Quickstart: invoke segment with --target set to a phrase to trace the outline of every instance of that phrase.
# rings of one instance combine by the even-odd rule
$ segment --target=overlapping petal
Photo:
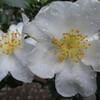
[[[85,0],[85,3],[84,0],[78,0],[77,2],[81,7],[81,14],[79,19],[80,27],[80,28],[86,32],[90,33],[87,35],[90,35],[94,33],[94,35],[97,31],[98,32],[100,24],[100,2],[97,0]]]
[[[26,65],[28,61],[28,57],[30,53],[31,53],[34,48],[34,46],[30,44],[29,44],[23,39],[21,40],[21,44],[20,48],[19,48],[14,51],[15,56],[24,64],[22,65]]]
[[[100,40],[95,40],[90,42],[91,46],[85,51],[84,59],[81,60],[87,65],[91,65],[92,66],[94,70],[99,72],[100,70]]]
[[[40,40],[47,39],[47,35],[44,34],[37,26],[35,21],[31,21],[33,22],[29,22],[29,23],[24,25],[23,29],[23,33],[27,33],[31,36],[37,39],[38,40]]]
[[[70,2],[66,2],[56,1],[58,2],[54,2],[49,5],[50,6],[43,7],[37,15],[35,19],[36,21],[37,26],[41,29],[39,30],[41,30],[47,34],[51,37],[52,36],[57,36],[64,32],[66,32],[67,28],[68,29],[67,27],[69,23],[69,19],[68,21],[67,18],[70,18],[70,10],[72,3]],[[67,8],[67,12],[66,10]]]
[[[5,71],[8,72],[6,71],[10,72],[11,72],[11,73],[15,79],[26,82],[31,82],[33,78],[33,74],[31,73],[27,67],[23,66],[21,62],[14,56],[12,55],[14,54],[10,55],[6,56],[8,55],[2,55],[1,63],[0,66],[1,68],[5,68],[6,69],[2,71],[5,72]]]
[[[0,34],[4,34],[5,33],[1,30],[0,29]]]
[[[8,63],[3,61],[5,61],[4,58],[5,56],[4,55],[0,55],[0,82],[8,73],[7,64]],[[4,65],[4,63],[5,63],[5,64]]]
[[[98,7],[99,4],[94,3],[91,1],[89,1],[93,3],[90,3],[88,2],[81,4],[78,2],[73,3],[71,2],[65,2],[57,1],[59,2],[54,2],[49,5],[50,6],[43,7],[37,15],[35,19],[36,21],[37,27],[45,33],[49,35],[50,37],[54,36],[58,37],[63,33],[71,29],[80,29],[81,32],[85,34],[88,34],[90,36],[97,32],[99,29],[99,24],[98,24],[99,22],[97,18],[100,18],[100,14],[97,14],[97,11],[94,10],[97,9],[99,13],[100,12]],[[67,8],[67,12],[66,10]],[[90,10],[87,10],[88,9]],[[94,16],[96,17],[93,17]]]
[[[37,45],[36,46],[35,50],[34,51],[30,56],[29,61],[30,59],[29,66],[30,70],[35,74],[40,77],[43,78],[50,78],[54,77],[55,73],[58,73],[63,67],[65,63],[59,63],[56,58],[53,54],[51,50],[53,49],[49,50],[49,49],[53,47],[51,46],[50,46],[48,42],[46,43],[40,43]],[[51,47],[48,47],[49,46]]]
[[[92,67],[87,66],[80,62],[81,63],[73,63],[69,61],[65,63],[67,64],[66,65],[62,71],[56,75],[56,81],[55,79],[56,88],[58,92],[59,93],[63,96],[65,97],[69,97],[73,96],[78,93],[79,93],[83,96],[88,96],[96,92],[96,87],[95,72],[90,68]]]
[[[13,24],[9,27],[9,30],[12,34],[12,32],[16,32],[16,30],[21,34],[22,34],[23,24],[22,22],[18,23],[17,25]]]

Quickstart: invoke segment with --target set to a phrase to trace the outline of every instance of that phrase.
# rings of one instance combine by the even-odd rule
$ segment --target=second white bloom
[[[25,82],[31,82],[33,79],[33,74],[31,72],[26,66],[28,60],[27,57],[32,50],[33,48],[33,46],[25,42],[25,40],[22,36],[23,23],[17,23],[19,24],[15,25],[14,24],[10,26],[8,31],[9,32],[5,33],[4,32],[0,30],[0,80],[2,80],[8,73],[9,71],[15,79]]]

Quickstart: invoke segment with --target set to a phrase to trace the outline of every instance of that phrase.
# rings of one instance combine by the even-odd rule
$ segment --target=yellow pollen
[[[71,29],[72,32],[74,32],[74,29]]]
[[[76,28],[76,33],[79,33],[81,31],[77,29]]]
[[[3,34],[0,35],[0,39],[1,37],[0,42],[0,52],[7,55],[11,54],[14,50],[20,47],[21,37],[19,33],[18,32],[17,30],[15,33],[11,33],[8,31],[7,33]]]
[[[89,36],[85,35],[87,36],[82,36],[84,35],[80,34],[80,30],[76,29],[77,30],[72,29],[70,30],[72,31],[68,32],[62,34],[62,38],[60,39],[53,37],[51,42],[55,45],[55,47],[54,54],[58,56],[58,61],[62,61],[67,59],[69,57],[71,59],[73,60],[71,61],[77,62],[75,63],[79,62],[80,59],[82,59],[85,52],[84,51],[86,48],[87,50],[89,46],[90,46],[92,45],[87,42],[89,41],[85,39]]]

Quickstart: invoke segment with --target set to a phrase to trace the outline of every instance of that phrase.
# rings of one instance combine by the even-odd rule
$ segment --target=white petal
[[[1,30],[0,29],[0,34],[4,34],[5,33]]]
[[[9,72],[4,69],[2,67],[0,70],[0,81],[4,78],[5,78],[8,73]]]
[[[26,24],[29,22],[29,18],[23,13],[22,12],[23,23]]]
[[[61,72],[57,74],[55,84],[56,84],[56,88],[59,94],[60,94],[65,97],[71,97],[78,93],[79,93],[83,96],[88,96],[96,92],[96,85],[95,74],[93,70],[88,66],[87,66],[80,62],[81,63],[78,63],[66,62],[66,66],[64,68]]]
[[[100,40],[95,40],[90,42],[91,45],[85,52],[84,58],[82,60],[85,64],[90,65],[95,69],[93,70],[99,71],[100,73]]]
[[[13,70],[11,71],[10,71],[13,77],[18,80],[25,82],[27,82],[31,83],[33,79],[34,76],[28,68],[28,67],[23,66],[19,64],[15,64],[19,66],[14,66]],[[18,68],[17,69],[17,67],[18,67]]]
[[[22,34],[22,31],[24,24],[21,22],[16,25],[16,26],[19,33]]]
[[[31,38],[29,38],[25,39],[26,42],[34,46],[37,44],[37,41],[36,41]]]
[[[26,65],[28,61],[28,56],[32,51],[34,49],[33,45],[29,44],[23,39],[21,42],[20,48],[16,49],[14,52],[15,56],[24,64],[22,65]]]
[[[53,36],[51,35],[58,37],[59,35],[60,34],[66,32],[69,27],[70,23],[71,23],[73,22],[69,19],[73,18],[70,16],[70,11],[72,4],[71,2],[66,2],[56,1],[58,2],[54,2],[49,5],[50,6],[43,7],[37,15],[35,19],[36,21],[37,26],[44,32],[50,36]],[[67,8],[67,12],[66,10]]]
[[[77,2],[73,3],[66,1],[68,2],[64,2],[58,1],[56,2],[54,2],[49,5],[50,6],[43,7],[37,15],[35,19],[36,21],[36,23],[38,27],[41,30],[45,33],[49,35],[50,37],[52,36],[59,37],[61,33],[67,32],[70,29],[80,29],[81,32],[85,34],[88,34],[90,36],[97,32],[99,30],[100,22],[97,20],[100,20],[99,17],[100,19],[100,14],[98,14],[96,10],[94,9],[96,9],[100,12],[99,6],[98,4],[88,3],[88,2],[84,4],[85,3],[81,4]],[[67,12],[66,10],[67,8]],[[93,9],[93,13],[92,11]],[[88,5],[89,4],[91,5]],[[88,9],[90,10],[87,10]]]
[[[99,40],[99,34],[96,33],[96,34],[89,38],[88,37],[88,41]]]
[[[5,58],[5,56],[0,55],[0,81],[7,75],[9,70],[8,70],[6,65],[5,67],[6,64],[6,62],[4,66],[3,61]]]
[[[0,67],[4,67],[5,69],[6,70],[10,72],[11,72],[12,76],[16,79],[24,82],[31,82],[33,78],[33,75],[27,67],[23,66],[21,62],[12,54],[11,55],[7,55],[3,56],[3,59],[1,61]]]
[[[84,0],[78,0],[77,2],[81,7],[81,15],[79,21],[81,26],[80,27],[84,29],[82,30],[86,30],[86,32],[90,33],[87,35],[92,35],[90,34],[98,32],[100,24],[100,2],[98,2],[95,0],[85,0],[85,3]]]
[[[36,25],[35,21],[31,21],[33,22],[29,22],[29,23],[24,25],[23,32],[24,33],[26,33],[35,38],[40,40],[43,39],[41,40],[46,39],[47,39],[47,35],[46,35],[41,31],[40,30]]]
[[[23,24],[22,22],[18,23],[17,25],[13,24],[9,27],[9,30],[12,34],[12,32],[16,32],[16,30],[21,34],[22,34]]]
[[[84,0],[77,0],[78,3],[84,5],[82,4],[86,5],[88,2],[88,4],[91,3],[89,4],[94,3],[100,3],[99,0],[85,0],[85,3]]]
[[[53,53],[52,48],[49,43],[40,43],[36,45],[35,49],[31,55],[30,56],[29,61],[30,59],[29,66],[30,70],[35,74],[40,77],[43,78],[51,78],[56,74],[54,73],[58,73],[63,67],[65,63],[59,63],[57,60],[57,59]],[[51,47],[51,51],[50,49]]]
[[[10,25],[9,30],[11,33],[14,32],[16,32],[17,26],[15,24],[11,24],[13,25]]]

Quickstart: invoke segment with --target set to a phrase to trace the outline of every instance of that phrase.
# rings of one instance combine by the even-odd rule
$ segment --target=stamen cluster
[[[10,33],[9,30],[7,33],[3,34],[0,35],[0,52],[7,55],[10,54],[16,49],[20,46],[20,35],[16,29],[16,33],[12,32],[14,33]]]
[[[67,33],[68,32],[64,33],[63,34],[61,39],[55,38],[53,36],[52,43],[55,44],[56,48],[56,50],[54,50],[54,54],[58,54],[58,61],[62,61],[66,59],[68,57],[69,57],[75,62],[79,62],[79,59],[82,59],[84,54],[84,51],[86,48],[87,50],[90,45],[88,42],[89,41],[85,38],[89,37],[87,36],[88,35],[84,36],[78,32],[80,32],[80,30],[76,29],[77,30],[72,29],[71,31]]]

